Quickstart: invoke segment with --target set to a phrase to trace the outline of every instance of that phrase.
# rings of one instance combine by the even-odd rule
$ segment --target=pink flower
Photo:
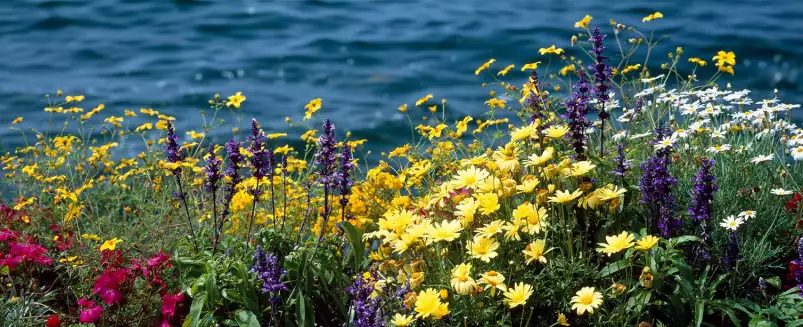
[[[122,300],[123,295],[120,289],[121,285],[127,281],[132,273],[127,269],[117,269],[109,268],[100,276],[96,280],[94,284],[93,293],[99,295],[105,304],[111,305]]]
[[[84,298],[78,299],[78,305],[84,308],[80,313],[80,323],[94,323],[98,321],[103,313],[103,309],[101,306],[95,305],[95,302]]]
[[[166,295],[162,297],[162,306],[161,310],[163,317],[168,318],[172,318],[175,314],[176,306],[184,300],[184,293],[180,291],[178,293]]]
[[[0,230],[0,241],[12,241],[16,240],[17,237],[19,237],[20,233],[16,231],[12,231],[12,230],[5,228],[7,229]]]
[[[16,265],[20,263],[22,259],[22,257],[16,256],[12,256],[10,255],[7,257],[1,253],[0,254],[0,267],[4,266],[8,266],[10,270],[13,270],[16,266]]]
[[[22,257],[23,261],[34,262],[44,265],[48,265],[52,264],[52,259],[46,256],[47,250],[43,247],[39,245],[32,243],[28,243],[20,244],[22,243],[8,242],[11,248],[10,252],[10,256],[17,256]]]

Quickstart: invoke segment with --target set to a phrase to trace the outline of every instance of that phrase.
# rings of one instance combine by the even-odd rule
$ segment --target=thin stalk
[[[192,220],[191,216],[189,212],[188,205],[186,199],[186,194],[184,194],[180,176],[179,174],[174,174],[179,188],[179,192],[184,206],[188,221],[188,223],[192,238],[195,251],[198,252],[197,242],[193,226],[192,225]]]
[[[250,248],[251,233],[252,231],[255,214],[255,208],[257,204],[259,197],[259,187],[260,179],[257,179],[254,191],[253,193],[254,197],[254,201],[252,207],[251,218],[250,216],[248,231],[247,236],[246,249]]]

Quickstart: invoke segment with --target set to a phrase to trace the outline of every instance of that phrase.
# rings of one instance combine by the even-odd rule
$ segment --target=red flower
[[[800,194],[802,193],[795,193],[790,201],[789,200],[785,206],[785,207],[787,211],[793,211],[797,210],[799,206],[798,203],[799,202],[803,199],[803,195]]]
[[[49,316],[46,322],[46,327],[60,327],[61,323],[60,322],[59,316],[56,314],[52,314],[54,315]]]
[[[7,258],[4,254],[0,253],[0,267],[4,266],[8,266],[10,270],[13,270],[16,266],[16,265],[20,263],[22,259],[22,257],[16,256],[11,256],[10,254]]]
[[[80,313],[80,319],[79,319],[81,323],[94,323],[98,321],[101,317],[103,313],[103,308],[100,306],[94,304],[96,302],[82,298],[78,300],[78,305],[84,308]]]
[[[161,277],[162,271],[173,266],[167,261],[170,259],[170,255],[160,250],[157,254],[147,260],[147,262],[143,264],[142,259],[132,259],[131,269],[134,271],[139,271],[152,285],[160,287],[160,294],[164,296],[165,292],[166,284],[162,281]]]

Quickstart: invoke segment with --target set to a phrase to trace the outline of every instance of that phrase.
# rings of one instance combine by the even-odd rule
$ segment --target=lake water
[[[411,104],[428,92],[449,101],[450,117],[483,113],[488,90],[481,87],[482,78],[473,75],[474,69],[489,58],[497,58],[496,70],[509,63],[521,64],[541,59],[536,50],[554,44],[576,55],[579,49],[568,46],[574,23],[587,13],[595,17],[593,23],[607,28],[609,19],[642,27],[641,17],[658,10],[666,16],[652,25],[659,33],[671,36],[667,50],[682,44],[688,56],[698,56],[708,60],[720,49],[737,53],[736,77],[727,77],[735,87],[752,88],[754,98],[768,97],[775,88],[786,102],[803,102],[803,88],[797,84],[803,62],[803,0],[625,1],[488,1],[484,0],[352,1],[270,1],[64,0],[58,1],[0,0],[0,126],[6,126],[16,116],[25,115],[24,127],[46,128],[45,95],[61,88],[67,94],[84,94],[89,99],[82,106],[87,110],[102,102],[107,108],[98,120],[112,114],[121,115],[124,109],[152,108],[177,117],[179,130],[199,128],[198,112],[215,92],[228,96],[240,90],[247,96],[243,116],[257,118],[269,132],[285,131],[284,117],[300,118],[309,99],[322,97],[325,105],[318,114],[333,119],[339,131],[352,130],[356,138],[369,138],[378,149],[407,140],[407,120],[394,109],[403,103]],[[20,135],[1,127],[0,149],[21,144]],[[509,75],[524,82],[525,75],[516,70]]]

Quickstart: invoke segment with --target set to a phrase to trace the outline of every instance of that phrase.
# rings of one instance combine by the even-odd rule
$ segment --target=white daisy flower
[[[718,145],[710,147],[707,150],[707,152],[712,153],[718,153],[728,151],[731,149],[731,145],[727,144],[722,144],[724,145]]]
[[[672,135],[664,138],[654,145],[654,148],[657,152],[657,150],[661,150],[673,146],[677,139],[674,135]]]
[[[780,196],[785,195],[789,195],[793,193],[794,192],[781,188],[775,188],[777,189],[772,189],[771,192],[772,194]]]
[[[732,215],[723,220],[720,224],[723,228],[734,231],[738,229],[738,227],[744,223],[744,220],[741,218],[737,218]]]
[[[738,214],[738,216],[746,221],[749,219],[753,218],[756,216],[756,212],[752,210],[747,210]]]
[[[774,154],[770,154],[768,155],[759,155],[755,157],[750,159],[750,162],[754,164],[758,164],[763,162],[770,161],[774,159]]]
[[[803,160],[803,146],[800,146],[796,147],[790,151],[792,156],[795,161],[798,161]]]

